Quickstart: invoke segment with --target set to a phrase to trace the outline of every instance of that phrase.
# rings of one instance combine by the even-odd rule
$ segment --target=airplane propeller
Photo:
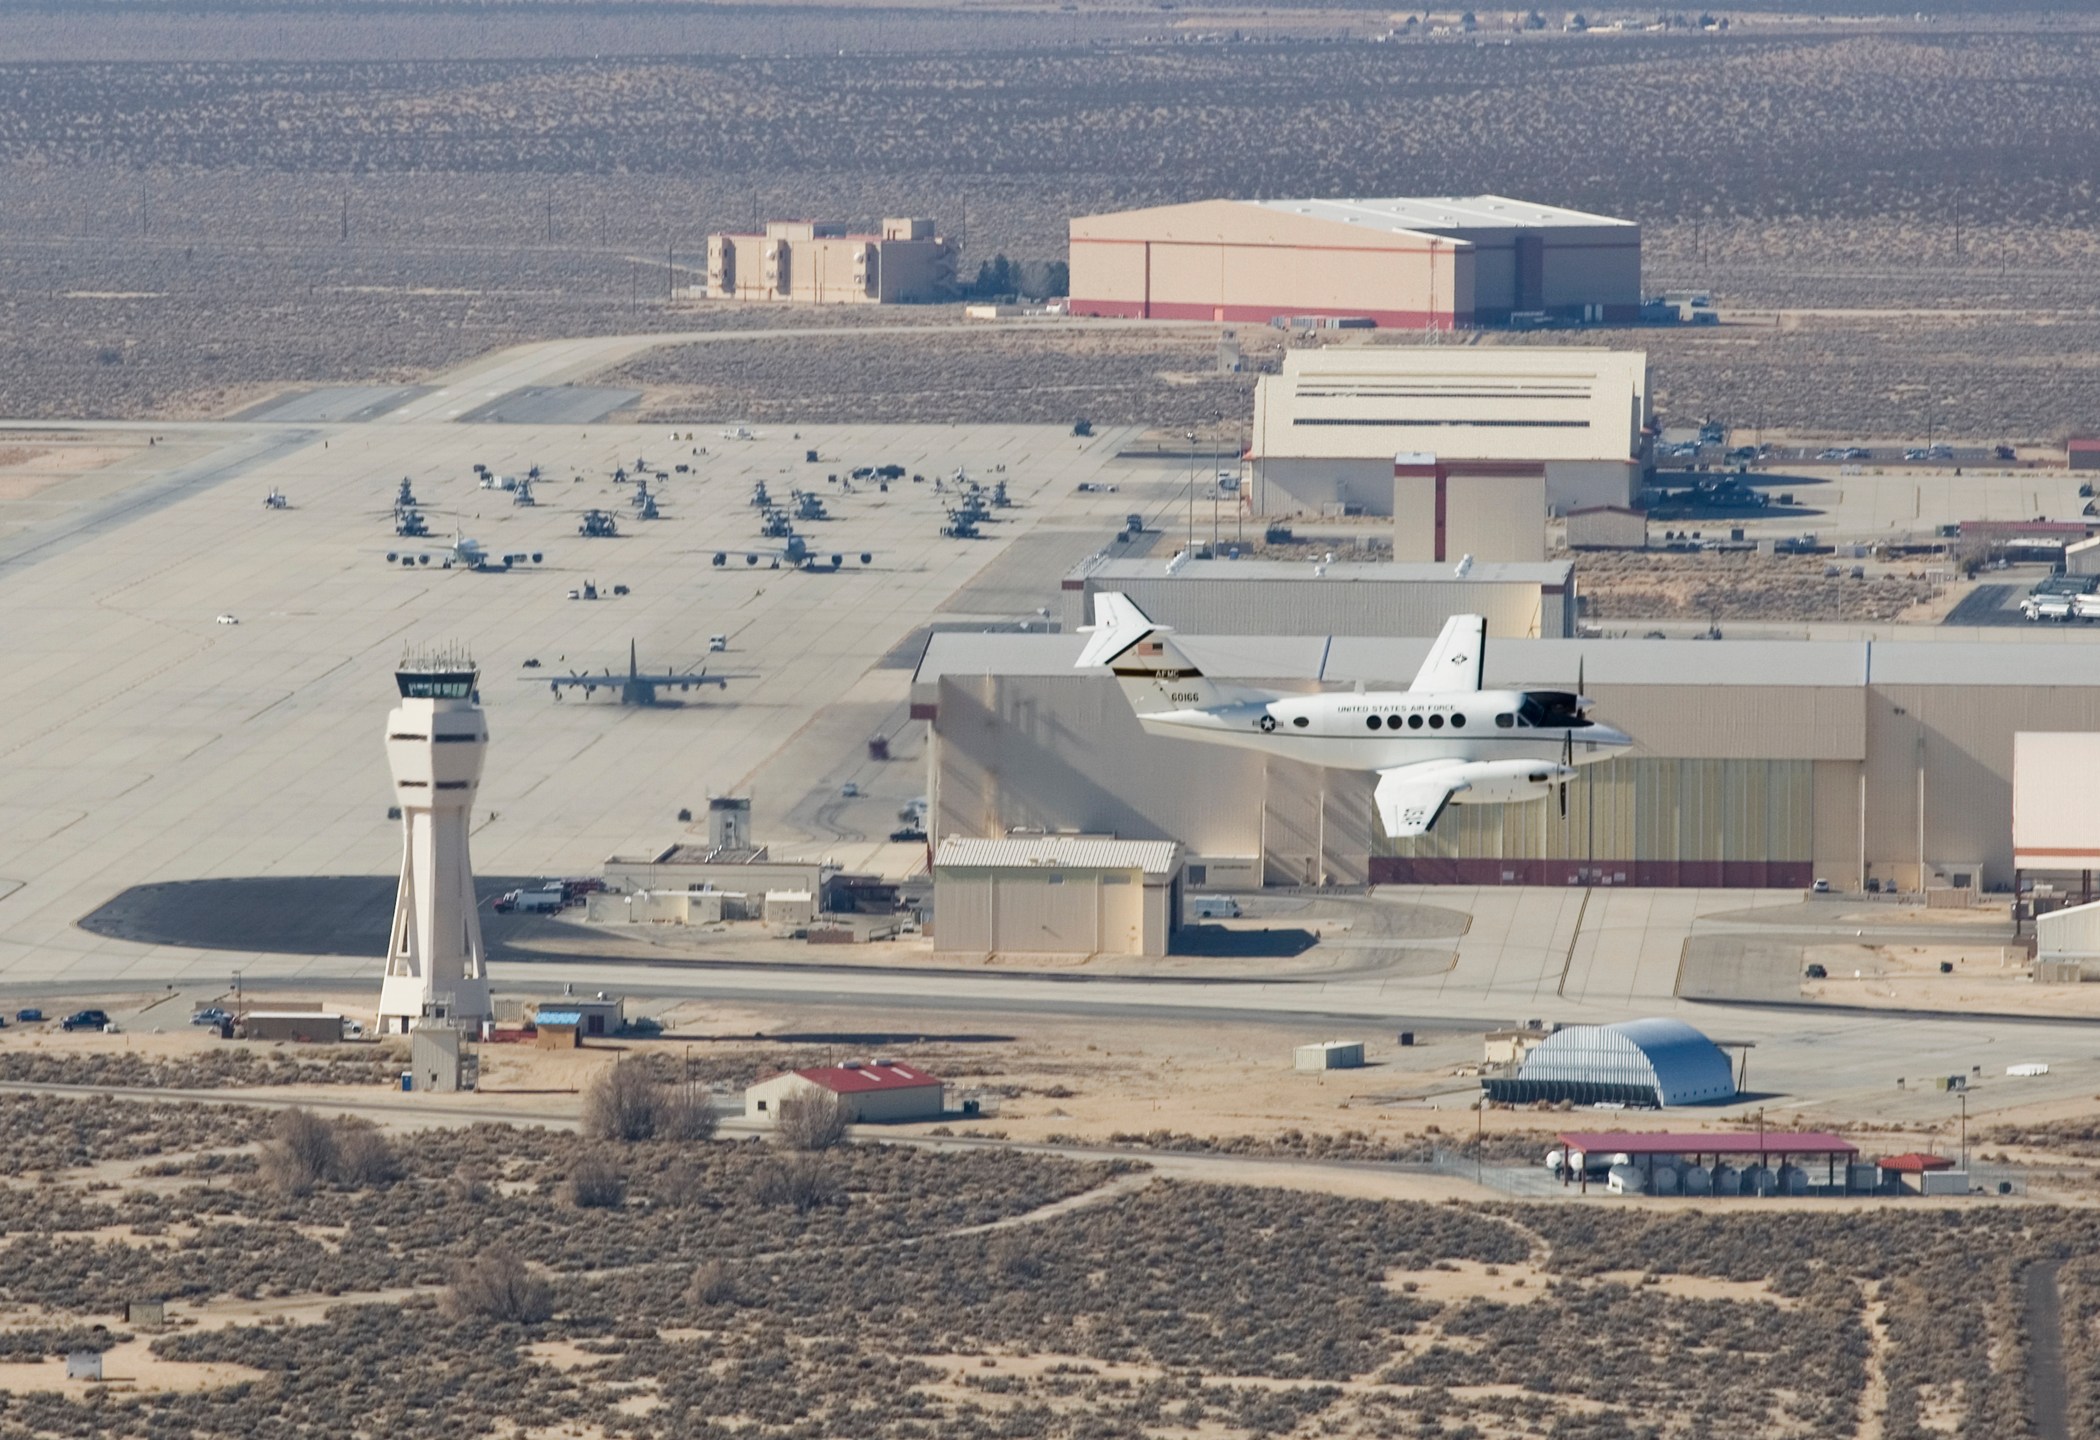
[[[1566,820],[1568,816],[1568,787],[1566,772],[1573,768],[1572,727],[1564,732],[1564,744],[1562,761],[1563,775],[1558,787],[1558,800],[1561,819]],[[1585,681],[1586,657],[1578,655],[1578,675],[1575,706],[1578,716],[1581,712]]]

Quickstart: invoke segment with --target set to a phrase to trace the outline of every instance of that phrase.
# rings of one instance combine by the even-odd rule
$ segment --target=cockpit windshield
[[[1519,708],[1520,723],[1531,728],[1581,728],[1594,724],[1579,708],[1580,697],[1571,692],[1526,692]]]

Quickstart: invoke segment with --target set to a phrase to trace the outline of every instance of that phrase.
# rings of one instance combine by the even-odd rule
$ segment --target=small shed
[[[573,1049],[579,1047],[584,1017],[580,1011],[541,1007],[535,1013],[536,1047],[543,1049]]]
[[[81,1350],[68,1352],[65,1358],[66,1379],[99,1382],[104,1379],[103,1366],[103,1354],[98,1351]]]
[[[411,1031],[411,1065],[416,1090],[450,1093],[462,1090],[464,1038],[461,1031],[447,1026],[423,1024]]]
[[[1331,1040],[1298,1046],[1294,1053],[1296,1071],[1320,1071],[1361,1068],[1365,1063],[1365,1047],[1362,1041]]]
[[[768,890],[765,895],[763,914],[764,922],[769,929],[783,933],[807,929],[815,919],[816,909],[813,893],[806,890]]]
[[[1901,1188],[1918,1194],[1941,1193],[1966,1193],[1966,1176],[1962,1177],[1960,1187],[1951,1191],[1928,1183],[1930,1178],[1955,1171],[1955,1162],[1947,1157],[1924,1153],[1908,1153],[1882,1158],[1876,1162],[1885,1188]]]
[[[1648,542],[1646,513],[1626,507],[1608,505],[1587,507],[1569,511],[1566,516],[1566,545],[1571,550],[1598,549],[1646,549]]]
[[[2089,471],[2100,470],[2100,437],[2074,437],[2067,442],[2067,458],[2069,470],[2077,471]]]
[[[581,1036],[602,1036],[616,1033],[624,1026],[624,1002],[621,998],[601,994],[595,998],[565,996],[559,999],[540,1002],[531,1008],[531,1017],[537,1025],[545,1025],[550,1014],[573,1015],[575,1019],[553,1022],[572,1024]]]
[[[165,1324],[165,1303],[160,1300],[132,1300],[125,1303],[125,1323],[129,1326],[144,1328],[158,1328]]]
[[[827,1091],[837,1096],[848,1123],[939,1119],[945,1112],[945,1081],[928,1073],[889,1058],[869,1061],[850,1060],[836,1067],[812,1067],[763,1078],[745,1090],[746,1119],[772,1125],[783,1099],[817,1090]]]

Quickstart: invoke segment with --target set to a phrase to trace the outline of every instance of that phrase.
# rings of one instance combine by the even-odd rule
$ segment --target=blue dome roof
[[[1528,1053],[1518,1070],[1517,1081],[1616,1090],[1652,1091],[1655,1103],[1662,1106],[1718,1102],[1734,1098],[1736,1090],[1728,1057],[1709,1039],[1695,1028],[1674,1019],[1649,1018],[1605,1026],[1573,1026],[1561,1029]]]

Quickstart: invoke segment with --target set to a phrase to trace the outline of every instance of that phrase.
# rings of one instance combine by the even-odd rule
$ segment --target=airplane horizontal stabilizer
[[[1388,837],[1397,839],[1429,834],[1454,795],[1472,787],[1464,777],[1465,762],[1427,762],[1380,771],[1373,798]]]
[[[1455,615],[1450,617],[1409,688],[1411,693],[1477,692],[1483,688],[1486,619],[1478,615]]]

